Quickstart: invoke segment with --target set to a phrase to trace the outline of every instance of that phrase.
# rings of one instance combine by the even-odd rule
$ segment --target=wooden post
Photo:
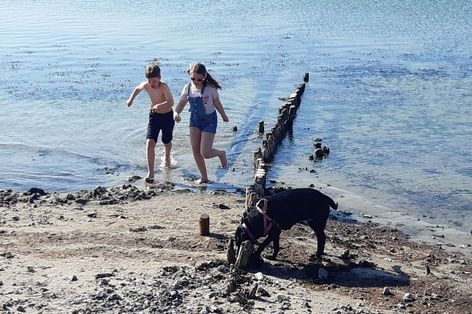
[[[258,201],[259,198],[263,197],[265,193],[266,183],[266,172],[264,169],[260,168],[258,170],[257,168],[254,178],[254,190],[258,198],[258,199],[256,199],[254,204]]]
[[[262,152],[263,154],[263,162],[269,162],[271,159],[270,153],[268,148],[264,148]]]
[[[258,200],[257,193],[256,194],[254,185],[252,185],[247,188],[246,189],[246,209],[250,209],[255,207],[255,205]]]
[[[254,170],[256,170],[258,166],[258,160],[263,158],[262,150],[260,146],[256,152],[254,152]]]
[[[232,237],[229,241],[228,245],[227,254],[227,260],[228,264],[235,264],[236,260],[236,254],[234,248],[234,240]]]
[[[246,191],[246,213],[251,210],[255,210],[255,205],[260,198],[264,197],[266,192],[267,176],[267,171],[269,167],[269,162],[272,161],[278,146],[282,141],[286,132],[292,132],[292,122],[295,117],[297,109],[301,102],[301,97],[305,90],[306,83],[309,79],[309,74],[305,72],[304,79],[305,83],[298,84],[297,89],[291,93],[278,110],[278,114],[276,123],[269,132],[265,133],[265,136],[260,136],[261,141],[261,145],[256,152],[254,152],[253,160],[255,173],[253,183]],[[251,243],[245,245],[251,245],[251,249],[244,250],[244,242],[241,246],[235,266],[242,268],[246,267],[253,250]],[[260,119],[258,127],[258,133],[263,135],[265,131],[264,121]],[[232,258],[228,258],[229,262]]]
[[[270,152],[270,156],[272,153],[272,147],[274,144],[273,134],[271,132],[267,132],[269,133],[266,133],[266,147]],[[268,157],[271,158],[272,158],[272,156]]]
[[[264,133],[264,121],[262,120],[260,121],[259,122],[258,133],[260,134]]]
[[[299,89],[300,91],[300,95],[298,96],[300,96],[304,93],[306,86],[306,84],[304,83],[300,84],[297,86],[298,91]]]
[[[244,241],[241,245],[239,249],[239,250],[235,265],[237,268],[244,269],[248,264],[252,254],[254,248],[252,243],[249,241]]]
[[[261,157],[257,159],[255,165],[256,165],[255,170],[256,172],[257,170],[258,169],[265,166],[264,161],[263,163],[263,158]]]
[[[289,114],[290,120],[293,120],[295,116],[297,107],[294,105],[292,105],[289,110]]]
[[[207,236],[210,234],[210,230],[209,223],[210,225],[209,215],[207,214],[202,214],[200,217],[199,225],[200,227],[200,235],[203,236]]]
[[[309,82],[309,73],[305,73],[304,76],[304,82]]]
[[[296,92],[292,93],[291,93],[289,97],[289,101],[291,102],[291,105],[296,105],[294,106],[298,107],[300,103],[299,99],[300,101],[299,94],[298,96]]]

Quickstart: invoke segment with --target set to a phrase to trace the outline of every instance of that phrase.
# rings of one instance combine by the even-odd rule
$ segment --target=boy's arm
[[[148,82],[143,82],[136,86],[135,88],[127,101],[127,106],[130,108],[134,100],[137,96],[144,88],[147,83]]]
[[[224,122],[229,122],[229,118],[227,116],[225,112],[222,104],[219,98],[213,98],[213,102],[216,109],[220,114]]]

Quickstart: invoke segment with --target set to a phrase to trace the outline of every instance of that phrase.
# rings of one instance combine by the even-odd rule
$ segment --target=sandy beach
[[[357,221],[341,210],[330,217],[326,230],[327,235],[326,254],[320,262],[311,259],[317,245],[311,230],[302,224],[282,233],[280,254],[277,261],[266,260],[263,266],[240,270],[226,263],[227,244],[240,221],[245,205],[244,196],[221,191],[202,191],[176,190],[170,183],[149,189],[128,185],[112,188],[100,188],[68,194],[47,193],[38,189],[27,192],[0,191],[0,311],[8,313],[295,313],[472,313],[472,298],[469,290],[472,283],[472,259],[460,245],[450,246],[413,241],[397,228],[367,221]],[[203,213],[210,216],[210,236],[199,236],[199,218]],[[272,253],[269,247],[264,253]]]

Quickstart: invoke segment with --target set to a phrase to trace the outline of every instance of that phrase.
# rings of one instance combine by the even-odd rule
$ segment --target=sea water
[[[257,123],[263,119],[268,130],[275,122],[280,99],[289,95],[307,72],[310,76],[293,128],[279,149],[268,175],[270,183],[298,187],[323,184],[417,216],[435,217],[465,231],[470,227],[472,208],[472,76],[472,3],[468,1],[307,1],[137,1],[1,1],[0,6],[0,189],[24,190],[33,187],[62,192],[127,183],[128,176],[146,175],[145,140],[149,100],[143,92],[129,109],[125,102],[135,86],[144,79],[144,66],[151,61],[157,61],[177,103],[184,84],[188,82],[187,67],[190,62],[203,62],[223,87],[220,97],[231,122],[225,124],[220,119],[214,147],[227,150],[230,170],[219,170],[217,157],[206,162],[215,187],[246,187],[253,179],[253,153],[261,144],[261,136],[257,134]],[[188,134],[188,111],[183,111],[183,122],[175,126],[173,153],[178,169],[156,169],[156,179],[171,181],[182,187],[192,187],[198,172],[192,156]],[[309,159],[317,136],[331,149],[330,157],[316,162]],[[158,143],[156,164],[160,163],[162,145]]]

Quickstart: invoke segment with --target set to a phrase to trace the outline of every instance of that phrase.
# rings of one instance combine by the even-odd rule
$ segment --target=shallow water
[[[472,94],[472,43],[470,39],[472,4],[468,1],[437,1],[433,4],[401,1],[279,1],[199,2],[198,8],[191,2],[61,1],[1,2],[0,7],[0,173],[0,189],[24,190],[35,186],[51,191],[70,191],[125,183],[129,176],[146,174],[144,151],[148,104],[146,95],[140,95],[130,110],[124,104],[135,85],[144,79],[143,68],[151,59],[161,63],[163,79],[169,83],[176,102],[187,77],[185,71],[189,62],[203,61],[223,87],[220,95],[230,120],[229,124],[220,123],[214,147],[226,149],[233,171],[216,170],[219,162],[215,159],[208,161],[209,174],[216,187],[246,187],[252,180],[252,154],[261,142],[256,130],[259,119],[267,122],[266,130],[274,123],[281,98],[288,96],[307,72],[310,77],[292,133],[279,150],[268,178],[291,185],[328,184],[391,208],[397,208],[414,215],[427,215],[464,229],[470,227],[472,206],[471,114]],[[191,186],[189,179],[198,175],[188,143],[188,114],[184,113],[184,121],[176,127],[174,135],[174,157],[180,167],[169,172],[159,169],[156,176],[183,186]],[[320,162],[312,162],[307,157],[313,153],[313,140],[319,136],[331,150],[330,157]]]

